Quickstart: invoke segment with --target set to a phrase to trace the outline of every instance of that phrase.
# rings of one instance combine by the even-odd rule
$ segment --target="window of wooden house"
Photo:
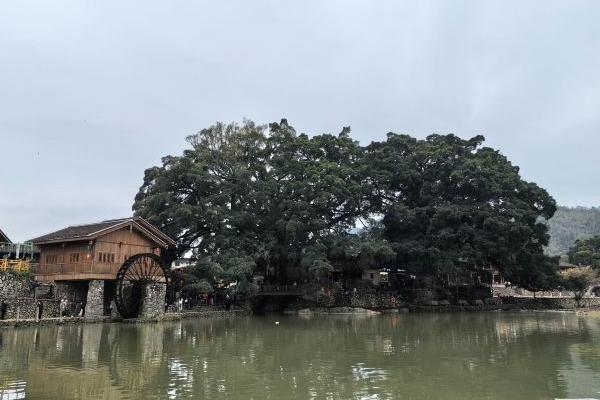
[[[98,260],[99,262],[108,263],[115,263],[115,254],[113,253],[98,252]]]
[[[46,258],[46,263],[49,264],[57,264],[58,262],[58,256],[56,255],[47,255]]]
[[[70,256],[70,261],[71,263],[75,263],[79,262],[79,253],[71,253]]]

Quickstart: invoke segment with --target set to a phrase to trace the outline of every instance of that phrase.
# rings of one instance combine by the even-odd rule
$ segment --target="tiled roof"
[[[55,242],[63,240],[68,241],[79,240],[77,239],[85,240],[92,239],[100,235],[105,231],[120,225],[125,225],[129,223],[133,223],[141,226],[141,228],[148,229],[152,235],[158,236],[159,239],[170,245],[175,244],[172,240],[148,222],[141,218],[137,217],[108,220],[94,223],[70,226],[48,234],[32,239],[33,243],[42,243]]]
[[[2,230],[0,228],[0,242],[11,243],[13,243],[10,240]]]

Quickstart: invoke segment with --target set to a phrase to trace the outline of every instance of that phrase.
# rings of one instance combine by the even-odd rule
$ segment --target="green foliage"
[[[458,268],[466,261],[466,265],[492,265],[498,267],[508,280],[525,288],[536,290],[548,288],[556,282],[557,261],[544,257],[542,251],[548,240],[547,227],[540,219],[551,217],[555,210],[555,202],[546,192],[535,184],[521,180],[518,167],[513,166],[500,152],[481,146],[484,139],[480,135],[465,141],[453,135],[432,135],[423,140],[418,140],[406,135],[388,134],[387,142],[373,143],[367,149],[367,159],[373,173],[376,202],[382,215],[383,235],[394,246],[399,262],[416,273],[440,277]]]
[[[327,257],[327,248],[322,244],[320,243],[309,247],[306,250],[301,261],[301,265],[307,269],[311,274],[316,275],[321,275],[333,271],[333,266]]]
[[[354,235],[349,235],[336,238],[329,243],[327,257],[345,269],[353,269],[358,270],[381,267],[394,263],[397,255],[390,243],[383,239],[373,238]]]
[[[589,267],[584,267],[580,268],[573,268],[563,273],[563,284],[566,289],[574,292],[575,299],[578,304],[593,282],[596,277],[596,272]]]
[[[573,246],[569,249],[568,253],[569,261],[574,264],[590,266],[596,269],[600,269],[600,236],[595,236],[590,238],[581,240],[576,240]]]
[[[552,218],[548,221],[550,236],[550,240],[546,249],[546,252],[551,255],[566,255],[577,239],[585,239],[593,236],[600,235],[600,208],[591,208],[577,207],[573,208],[565,207],[558,207],[556,212]]]
[[[299,136],[285,120],[268,128],[246,121],[243,125],[231,124],[216,124],[187,139],[192,147],[178,157],[164,157],[162,166],[148,169],[134,205],[135,212],[157,224],[177,239],[180,253],[192,248],[198,259],[210,258],[221,266],[223,271],[239,278],[251,274],[253,269],[272,276],[278,280],[285,280],[288,273],[296,269],[308,267],[322,269],[325,265],[302,260],[315,254],[306,250],[334,232],[343,232],[354,226],[355,218],[363,212],[365,186],[360,172],[361,149],[355,141],[349,138],[347,129],[338,135]]]
[[[252,274],[264,274],[271,280],[285,282],[304,276],[320,276],[336,267],[359,269],[394,263],[422,275],[438,277],[468,265],[491,264],[500,268],[509,280],[530,289],[544,289],[556,282],[556,261],[543,255],[542,249],[548,242],[547,226],[541,221],[552,217],[556,204],[544,189],[521,179],[518,169],[496,150],[481,146],[484,139],[480,135],[466,141],[453,135],[433,135],[421,141],[406,135],[388,134],[387,140],[362,147],[350,137],[347,127],[338,135],[323,134],[310,137],[296,132],[286,120],[265,127],[246,121],[241,125],[218,123],[188,138],[191,147],[180,156],[166,156],[161,166],[148,169],[134,204],[135,212],[160,226],[178,241],[179,254],[191,248],[199,262],[192,275],[214,283],[215,279],[236,280],[248,286]],[[370,223],[366,235],[349,235],[359,218]]]
[[[195,283],[186,284],[182,289],[182,291],[186,296],[191,297],[196,297],[202,293],[212,293],[214,290],[213,286],[206,280],[203,279]]]

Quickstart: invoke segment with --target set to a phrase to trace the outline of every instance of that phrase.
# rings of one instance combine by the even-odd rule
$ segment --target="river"
[[[221,319],[200,319],[150,324],[90,324],[0,329],[0,399],[257,399],[511,399],[600,398],[600,318],[569,313],[490,313],[405,314],[366,316],[322,315],[310,317],[284,316],[258,316]]]

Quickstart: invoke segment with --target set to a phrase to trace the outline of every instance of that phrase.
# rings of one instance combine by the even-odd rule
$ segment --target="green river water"
[[[491,312],[483,313],[409,314],[366,316],[323,315],[303,318],[295,316],[258,316],[221,319],[200,319],[150,324],[92,324],[0,329],[0,399],[278,399],[551,399],[600,398],[600,317],[578,316],[573,313],[518,313]]]

